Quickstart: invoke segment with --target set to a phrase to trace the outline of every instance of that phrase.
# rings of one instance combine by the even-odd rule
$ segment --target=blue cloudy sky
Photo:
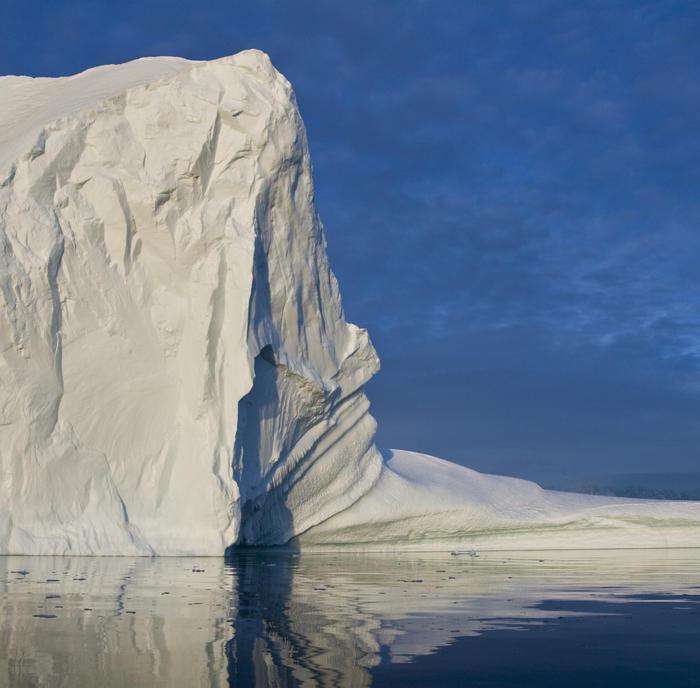
[[[560,485],[605,473],[700,470],[700,193],[700,3],[688,1],[413,0],[341,3],[324,0],[189,1],[23,0],[0,7],[0,74],[65,75],[99,64],[163,54],[208,60],[251,47],[263,49],[293,84],[308,131],[315,171],[317,201],[349,319],[369,329],[384,368],[368,388],[382,446],[416,449],[456,460],[481,470],[509,473]]]

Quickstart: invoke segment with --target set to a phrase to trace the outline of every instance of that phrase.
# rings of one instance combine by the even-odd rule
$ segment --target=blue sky
[[[251,47],[264,49],[294,86],[309,135],[320,213],[349,319],[369,329],[384,368],[368,387],[381,445],[425,451],[484,470],[561,483],[604,473],[700,470],[700,232],[700,3],[665,1],[559,1],[485,2],[418,0],[343,3],[316,1],[202,2],[25,0],[0,7],[0,74],[65,75],[99,64],[162,54],[207,60]]]

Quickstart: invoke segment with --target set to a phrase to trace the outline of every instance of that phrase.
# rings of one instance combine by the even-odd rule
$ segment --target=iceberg
[[[338,287],[327,260],[323,228],[314,206],[311,167],[305,131],[290,84],[260,51],[251,50],[206,63],[174,58],[147,58],[55,79],[6,76],[0,82],[0,554],[222,555],[230,545],[273,545],[292,541],[308,548],[360,548],[700,546],[700,503],[656,503],[550,493],[527,481],[488,476],[430,457],[395,450],[383,458],[374,445],[375,425],[363,387],[380,365],[366,331],[346,322]]]
[[[290,84],[258,50],[210,62],[152,57],[59,79],[0,78],[0,474],[0,553],[221,555],[231,543],[271,544],[284,541],[353,503],[376,481],[382,460],[373,443],[375,428],[362,387],[379,365],[366,331],[345,322],[337,283],[328,265],[322,227],[314,207],[311,168],[305,132]]]

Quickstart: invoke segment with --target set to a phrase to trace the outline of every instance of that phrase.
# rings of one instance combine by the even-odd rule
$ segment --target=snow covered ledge
[[[345,322],[337,284],[328,266],[322,227],[315,210],[307,140],[291,87],[258,50],[208,62],[152,57],[59,79],[1,78],[0,88],[0,554],[221,554],[233,542],[280,543],[348,506],[368,490],[378,476],[382,459],[373,445],[375,426],[361,387],[379,366],[366,332]]]
[[[700,502],[676,502],[602,497],[544,490],[533,482],[514,478],[483,474],[434,457],[407,451],[385,451],[386,461],[379,480],[373,489],[349,508],[308,531],[295,540],[297,545],[311,549],[391,550],[459,550],[462,554],[475,550],[617,549],[636,548],[700,547]]]

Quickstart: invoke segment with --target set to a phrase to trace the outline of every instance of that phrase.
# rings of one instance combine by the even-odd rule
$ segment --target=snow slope
[[[0,516],[0,553],[40,554],[220,554],[233,542],[279,543],[351,504],[375,482],[382,460],[372,443],[375,428],[361,387],[379,366],[366,332],[345,322],[338,288],[327,262],[322,226],[316,214],[306,136],[291,87],[258,50],[210,62],[152,57],[59,79],[0,78]]]
[[[305,548],[375,550],[484,550],[688,547],[700,547],[700,502],[672,502],[591,496],[545,490],[526,480],[483,474],[434,457],[406,451],[393,450],[386,453],[386,461],[375,487],[353,505],[299,536],[295,543]]]

